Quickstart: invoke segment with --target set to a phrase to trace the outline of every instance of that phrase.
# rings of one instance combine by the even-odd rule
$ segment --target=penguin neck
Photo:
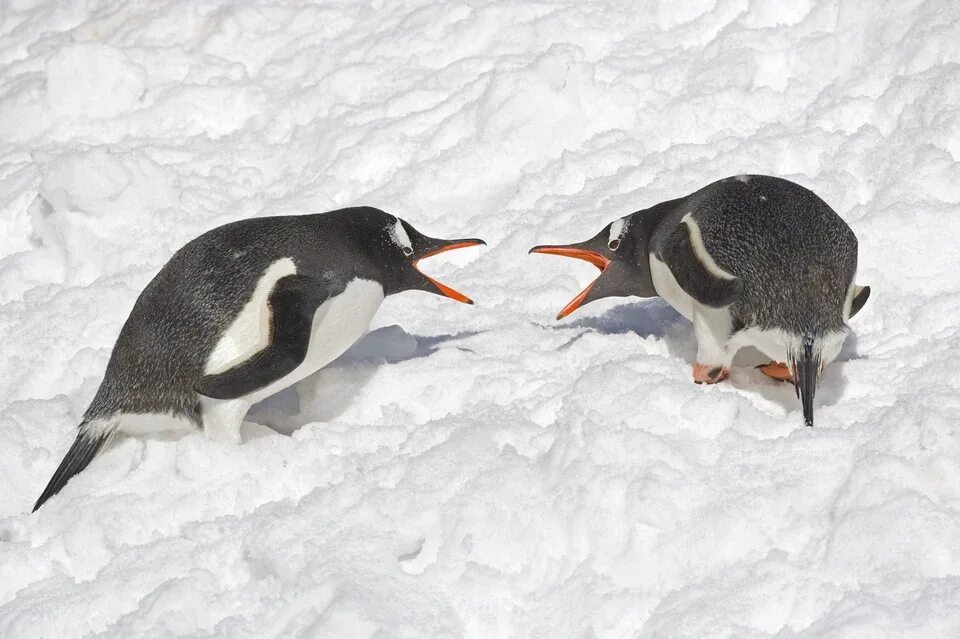
[[[656,241],[669,218],[677,209],[676,208],[682,198],[659,203],[648,209],[636,213],[632,230],[636,238],[636,254],[638,278],[638,295],[644,297],[656,297],[660,296],[654,284],[650,263],[651,252],[655,252]]]

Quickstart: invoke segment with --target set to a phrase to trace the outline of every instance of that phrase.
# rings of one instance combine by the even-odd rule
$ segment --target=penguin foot
[[[693,373],[694,381],[699,384],[705,383],[710,384],[717,383],[726,380],[732,371],[728,368],[723,366],[715,366],[698,363],[693,363]]]
[[[771,362],[765,365],[760,365],[756,367],[758,369],[770,378],[780,381],[794,382],[792,374],[786,364],[778,362]]]

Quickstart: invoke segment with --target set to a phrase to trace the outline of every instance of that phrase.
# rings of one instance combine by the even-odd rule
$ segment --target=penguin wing
[[[321,282],[303,275],[294,274],[279,278],[273,288],[267,302],[271,312],[270,341],[267,346],[246,360],[223,372],[204,376],[194,387],[198,393],[216,399],[234,399],[248,395],[271,384],[295,370],[305,359],[311,338],[313,318],[318,307],[335,293],[330,283]]]
[[[682,289],[695,300],[704,305],[717,308],[729,305],[735,300],[740,291],[740,282],[737,277],[721,268],[714,260],[706,248],[698,225],[691,215],[687,213],[665,239],[657,251],[657,255],[667,266]]]

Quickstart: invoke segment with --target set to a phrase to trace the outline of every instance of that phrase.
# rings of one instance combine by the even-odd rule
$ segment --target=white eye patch
[[[397,219],[396,223],[388,229],[392,241],[403,250],[404,254],[409,255],[413,252],[411,241],[401,221]]]
[[[611,223],[608,239],[608,245],[613,250],[619,247],[620,240],[627,227],[627,222],[625,218],[621,218]]]

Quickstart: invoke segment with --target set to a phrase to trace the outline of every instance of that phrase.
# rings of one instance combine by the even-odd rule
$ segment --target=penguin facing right
[[[761,175],[739,175],[714,182],[688,195],[659,204],[613,221],[589,241],[567,245],[540,245],[529,252],[559,255],[585,260],[601,269],[601,275],[559,312],[559,320],[586,303],[609,296],[662,297],[692,323],[699,348],[692,375],[697,383],[715,383],[728,378],[734,354],[743,346],[752,345],[774,360],[760,369],[769,376],[794,383],[807,427],[814,424],[814,396],[823,367],[835,359],[849,330],[846,322],[864,306],[871,289],[855,285],[858,244],[853,231],[824,201],[808,189],[784,179]]]
[[[159,430],[202,430],[214,439],[238,441],[241,421],[252,404],[306,377],[339,356],[364,333],[385,296],[411,290],[427,291],[472,305],[471,299],[419,271],[418,261],[448,250],[485,244],[479,239],[440,240],[425,236],[403,220],[373,207],[356,207],[320,214],[256,218],[230,223],[207,232],[183,246],[143,290],[121,330],[108,363],[104,378],[78,429],[76,439],[33,507],[34,511],[62,489],[71,478],[84,469],[116,433],[142,434]]]

